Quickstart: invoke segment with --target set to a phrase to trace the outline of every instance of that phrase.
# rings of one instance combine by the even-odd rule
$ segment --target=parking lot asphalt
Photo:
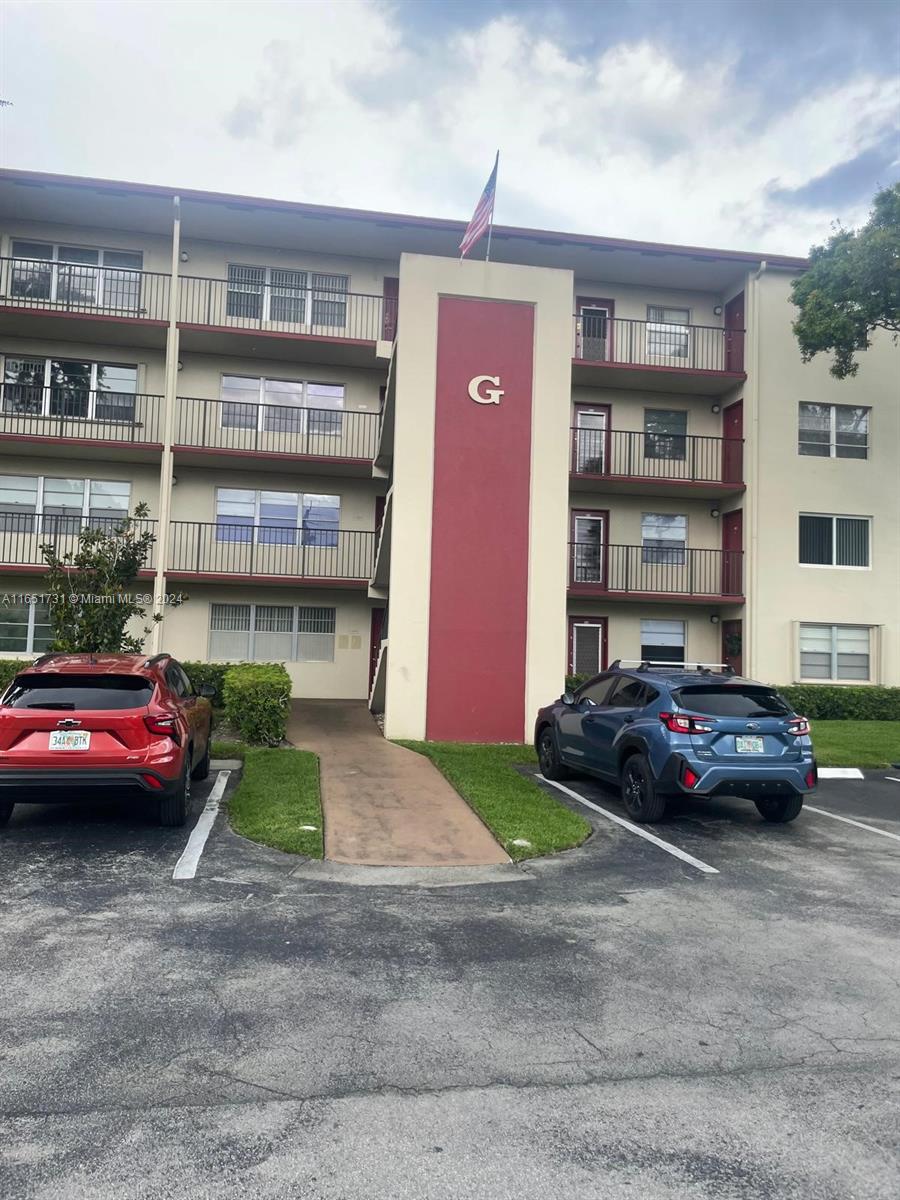
[[[895,1200],[900,1188],[900,839],[900,785],[884,774],[823,783],[811,804],[870,829],[807,810],[790,826],[766,825],[746,801],[681,803],[652,834],[717,872],[707,872],[556,790],[557,797],[587,813],[596,831],[577,851],[503,870],[382,872],[307,863],[244,842],[218,816],[192,879],[172,879],[191,830],[160,829],[150,816],[118,808],[21,807],[0,836],[0,1193],[3,1200],[230,1200],[240,1196],[300,1200],[522,1198]],[[577,779],[570,790],[613,815],[625,816],[614,791]],[[213,777],[195,790],[193,824],[209,796]]]

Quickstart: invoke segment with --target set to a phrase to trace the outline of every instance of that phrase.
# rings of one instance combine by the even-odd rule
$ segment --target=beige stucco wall
[[[292,681],[292,696],[308,698],[364,699],[368,692],[371,607],[364,595],[338,590],[280,587],[270,588],[195,584],[177,585],[189,598],[179,606],[168,609],[164,616],[162,647],[180,660],[208,659],[210,603],[329,606],[336,607],[334,662],[284,663]]]
[[[723,501],[672,498],[664,495],[633,496],[574,490],[570,493],[569,504],[570,510],[605,510],[609,512],[609,543],[616,545],[642,545],[641,531],[642,515],[648,513],[683,515],[687,517],[687,547],[702,549],[721,549],[721,520],[710,516],[711,509],[722,507]]]
[[[149,233],[143,233],[124,230],[103,230],[84,225],[70,225],[59,223],[38,222],[6,218],[0,231],[0,257],[9,257],[12,239],[18,239],[104,249],[139,251],[143,252],[143,267],[145,271],[168,273],[171,269],[171,242],[169,238]]]
[[[137,366],[137,391],[153,395],[162,395],[164,390],[165,360],[164,352],[141,347],[128,348],[121,345],[107,345],[98,343],[70,342],[46,339],[5,336],[0,345],[0,356],[49,358],[61,360],[100,362]]]
[[[430,572],[438,298],[444,294],[519,301],[535,305],[528,624],[526,655],[526,723],[522,737],[527,737],[538,707],[558,684],[559,664],[564,653],[567,495],[571,377],[570,361],[572,276],[570,272],[403,254],[400,270],[401,331],[396,362],[396,418],[394,448],[394,518],[390,583],[390,618],[386,702],[386,731],[389,737],[423,738],[425,732]]]
[[[640,660],[640,624],[641,620],[682,620],[685,624],[685,661],[721,662],[721,624],[710,622],[710,616],[722,614],[724,620],[737,614],[737,610],[720,609],[716,606],[678,605],[633,602],[613,602],[572,597],[568,600],[568,617],[605,617],[607,621],[608,663],[618,659]],[[565,662],[568,668],[568,645]]]
[[[670,393],[581,386],[573,386],[572,391],[572,405],[610,406],[610,430],[643,431],[645,410],[654,409],[687,412],[687,432],[689,436],[722,437],[722,414],[712,412],[713,403],[723,407],[717,397],[695,396]],[[573,411],[571,425],[575,424]]]
[[[900,375],[898,351],[887,334],[876,335],[874,347],[859,356],[860,369],[856,378],[839,381],[829,375],[830,359],[822,354],[808,364],[802,363],[790,325],[796,311],[789,301],[791,276],[785,272],[766,271],[750,284],[747,408],[745,415],[748,523],[745,532],[750,559],[747,644],[750,671],[759,677],[784,684],[797,678],[796,626],[798,622],[864,624],[881,628],[874,681],[900,686]],[[798,454],[798,406],[801,401],[870,406],[869,457],[864,460],[808,457]],[[802,566],[798,562],[798,532],[800,512],[872,517],[869,570]]]
[[[228,264],[235,264],[348,275],[350,293],[382,296],[384,276],[397,276],[396,262],[321,252],[311,249],[289,249],[209,241],[186,235],[182,241],[182,251],[189,256],[181,269],[185,276],[195,276],[219,279],[226,279]]]
[[[647,320],[647,305],[660,305],[690,309],[692,324],[722,327],[723,315],[714,313],[712,308],[723,304],[722,299],[717,294],[692,290],[685,290],[589,280],[580,276],[575,280],[574,297],[614,300],[614,317],[620,319]]]
[[[376,484],[369,480],[343,477],[293,474],[288,472],[209,469],[176,464],[177,483],[173,489],[172,506],[172,519],[176,521],[216,521],[215,496],[217,487],[318,493],[341,496],[340,528],[350,530],[374,530],[374,517]]]
[[[158,499],[159,471],[154,465],[119,461],[112,456],[85,458],[56,458],[32,456],[18,456],[8,453],[0,453],[0,474],[4,474],[77,479],[95,479],[107,481],[129,481],[131,485],[131,510],[140,502],[146,502],[150,509],[149,518],[153,520],[158,514]]]
[[[282,380],[292,380],[345,385],[344,410],[379,411],[379,390],[385,381],[383,371],[307,363],[293,363],[265,358],[199,354],[186,352],[181,355],[182,367],[178,374],[178,394],[182,396],[217,400],[221,398],[221,380],[223,375],[234,375]]]

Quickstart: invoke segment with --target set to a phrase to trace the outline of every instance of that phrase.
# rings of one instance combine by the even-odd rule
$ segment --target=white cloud
[[[825,81],[788,111],[774,112],[726,49],[700,73],[675,60],[668,46],[645,39],[605,46],[577,58],[548,36],[536,36],[514,10],[473,30],[411,41],[396,9],[372,0],[301,3],[132,5],[15,3],[6,7],[6,88],[16,107],[2,111],[4,165],[467,218],[499,144],[502,161],[497,220],[640,238],[799,253],[824,235],[833,214],[852,224],[863,212],[809,213],[772,197],[773,187],[796,188],[882,140],[900,104],[897,81],[862,72],[836,85]]]

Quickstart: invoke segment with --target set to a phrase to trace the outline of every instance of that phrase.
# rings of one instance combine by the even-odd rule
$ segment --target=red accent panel
[[[426,730],[428,739],[481,742],[521,741],[524,734],[534,317],[531,305],[448,297],[439,300],[427,715]],[[478,404],[468,396],[469,381],[480,374],[498,375],[504,393],[499,404]]]

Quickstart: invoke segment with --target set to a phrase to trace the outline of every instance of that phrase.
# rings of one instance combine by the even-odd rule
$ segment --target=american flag
[[[492,225],[496,190],[499,156],[498,150],[493,169],[476,207],[459,247],[461,259],[465,256]]]

